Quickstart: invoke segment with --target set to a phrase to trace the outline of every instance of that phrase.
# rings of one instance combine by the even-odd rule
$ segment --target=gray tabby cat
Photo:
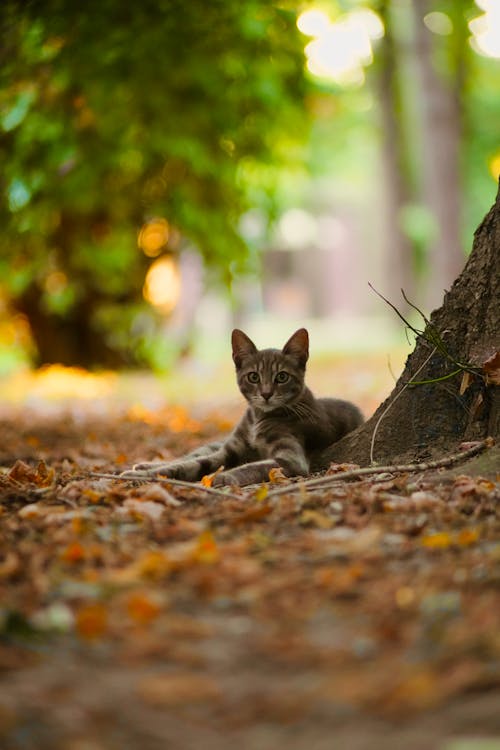
[[[358,408],[350,402],[331,398],[316,399],[304,383],[309,342],[307,329],[301,328],[294,333],[281,350],[273,349],[259,350],[245,333],[237,329],[232,332],[232,353],[239,389],[249,404],[246,413],[225,442],[206,445],[176,460],[166,463],[147,463],[134,466],[134,471],[147,476],[165,475],[174,479],[196,481],[224,466],[214,479],[213,485],[247,485],[269,480],[269,470],[280,467],[287,477],[308,474],[315,455],[362,423],[363,418]]]

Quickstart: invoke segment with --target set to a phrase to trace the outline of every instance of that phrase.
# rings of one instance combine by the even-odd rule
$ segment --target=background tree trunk
[[[392,297],[403,288],[409,297],[413,297],[415,283],[414,276],[413,248],[410,240],[403,230],[401,221],[403,208],[412,201],[411,189],[408,183],[408,168],[406,163],[405,146],[406,135],[403,131],[401,119],[402,104],[399,90],[397,53],[389,0],[383,0],[378,9],[385,27],[385,34],[379,49],[375,66],[374,84],[378,95],[381,123],[381,159],[384,178],[384,203],[385,215],[384,219],[385,269],[385,279],[384,294]]]
[[[461,178],[460,171],[461,113],[460,99],[463,74],[461,67],[456,67],[446,77],[443,71],[438,71],[433,56],[436,35],[431,33],[423,21],[426,14],[433,10],[434,6],[429,0],[412,0],[411,6],[414,14],[415,46],[415,62],[419,83],[419,111],[421,115],[422,155],[422,191],[423,201],[434,218],[437,233],[429,248],[426,309],[431,310],[438,305],[443,293],[450,285],[461,269],[464,257],[460,233],[461,225]]]
[[[411,460],[424,460],[436,454],[455,449],[463,441],[489,437],[500,438],[500,386],[487,383],[482,370],[484,362],[500,351],[500,189],[496,202],[475,233],[473,249],[466,266],[445,297],[442,307],[432,314],[430,323],[439,333],[454,361],[480,369],[464,391],[463,371],[440,382],[404,387],[413,378],[417,381],[436,380],[454,371],[457,367],[434,349],[425,339],[425,335],[418,337],[414,352],[409,356],[404,370],[390,396],[364,425],[325,451],[316,469],[326,469],[331,462],[353,461],[363,465],[369,464],[372,437],[378,421],[391,403],[391,408],[381,420],[374,439],[373,461],[380,463]]]

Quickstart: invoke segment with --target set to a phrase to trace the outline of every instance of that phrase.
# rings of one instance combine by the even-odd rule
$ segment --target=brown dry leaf
[[[46,508],[40,503],[31,503],[26,505],[18,511],[18,516],[23,519],[32,519],[37,518],[43,516],[46,512]]]
[[[497,351],[483,363],[483,369],[486,374],[486,380],[487,384],[492,385],[500,385],[500,351]]]
[[[22,484],[34,484],[39,487],[47,487],[53,484],[55,473],[54,469],[48,467],[43,460],[39,461],[36,469],[30,466],[21,460],[17,460],[14,465],[8,473],[9,479]]]
[[[180,706],[188,704],[219,700],[221,693],[219,686],[211,677],[195,672],[186,672],[149,676],[140,681],[137,687],[138,693],[142,700],[153,706],[168,707]]]
[[[165,509],[164,505],[153,501],[128,498],[123,504],[123,506],[117,510],[117,513],[122,515],[127,514],[143,519],[147,518],[153,521],[158,521],[164,513]]]
[[[81,638],[88,640],[96,640],[102,638],[107,630],[108,622],[108,614],[106,609],[101,603],[94,603],[81,606],[76,614],[75,621],[75,627],[78,634]]]
[[[19,557],[15,552],[9,551],[6,555],[4,559],[0,563],[0,579],[7,579],[13,576],[17,573],[20,568],[20,561]]]
[[[272,505],[259,503],[259,506],[254,506],[240,513],[230,521],[232,526],[261,520],[268,516],[273,511]]]
[[[147,500],[162,503],[173,507],[177,507],[181,505],[181,502],[174,497],[165,487],[158,483],[153,483],[148,485],[140,490],[141,494],[139,499],[143,500]]]
[[[473,378],[472,374],[466,371],[463,374],[459,391],[459,395],[463,395],[469,387],[471,385]]]
[[[358,464],[344,463],[339,464],[331,463],[326,473],[328,475],[342,473],[359,469],[360,467]]]

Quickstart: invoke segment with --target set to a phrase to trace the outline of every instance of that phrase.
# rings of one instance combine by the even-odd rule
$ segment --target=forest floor
[[[209,486],[178,487],[163,481],[142,483],[98,476],[117,472],[138,461],[175,456],[223,433],[237,416],[239,405],[210,412],[159,404],[107,410],[48,403],[5,405],[0,412],[0,745],[4,750],[224,750],[238,745],[243,750],[400,750],[500,750],[500,477],[463,474],[459,465],[452,470],[382,475],[332,482],[327,488],[313,489],[289,482],[217,493]]]

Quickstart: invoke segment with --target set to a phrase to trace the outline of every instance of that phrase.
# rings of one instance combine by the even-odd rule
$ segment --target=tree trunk
[[[35,366],[57,363],[68,366],[116,368],[128,364],[121,352],[110,347],[101,331],[96,331],[92,323],[94,306],[88,297],[78,302],[64,317],[48,311],[44,307],[41,290],[33,283],[15,303],[16,309],[28,318],[34,343],[36,347]]]
[[[415,43],[415,59],[420,85],[419,97],[421,118],[423,183],[422,188],[425,203],[434,218],[436,226],[436,236],[429,249],[428,268],[430,272],[427,281],[427,297],[428,309],[435,307],[462,267],[463,253],[460,232],[461,225],[460,154],[461,126],[460,87],[461,75],[460,71],[453,72],[448,79],[437,71],[433,59],[433,34],[424,26],[423,17],[435,7],[429,0],[413,0],[411,5],[414,13]]]
[[[397,76],[398,64],[395,39],[393,34],[389,4],[383,1],[379,9],[386,31],[378,53],[375,74],[375,85],[378,93],[381,122],[382,167],[384,174],[384,234],[386,251],[385,264],[386,294],[392,296],[404,289],[409,297],[413,297],[414,277],[412,244],[402,229],[401,223],[402,211],[410,201],[410,193],[405,162],[404,134],[402,130]]]
[[[412,460],[425,460],[437,454],[456,449],[460,442],[488,437],[500,438],[500,387],[485,376],[484,363],[496,355],[500,358],[500,189],[496,202],[475,233],[473,250],[463,271],[444,298],[443,306],[431,315],[430,324],[420,336],[392,393],[365,424],[326,450],[316,469],[326,469],[331,462],[355,462],[362,465]],[[425,338],[433,328],[438,332],[454,362],[439,353]],[[477,374],[465,379],[463,369],[448,379],[437,381],[457,369],[456,362],[477,369]],[[434,380],[430,383],[406,386],[412,378],[417,382]]]

